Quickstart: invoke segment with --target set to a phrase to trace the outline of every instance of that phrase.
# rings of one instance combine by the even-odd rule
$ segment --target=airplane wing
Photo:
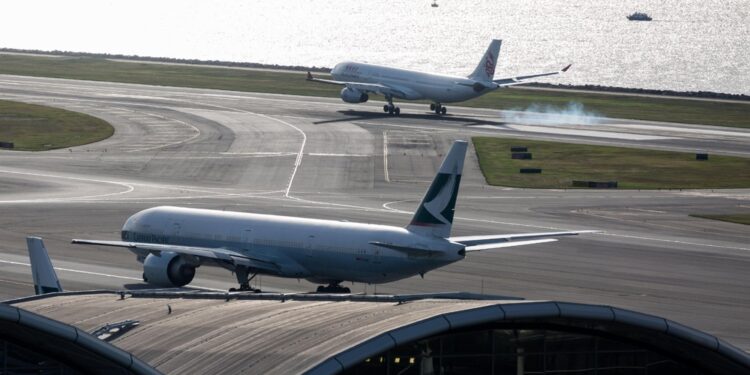
[[[404,98],[408,95],[404,91],[395,87],[374,83],[368,83],[352,82],[332,80],[316,78],[308,71],[307,78],[308,81],[344,86],[364,92],[370,92],[382,95],[390,95],[399,98]]]
[[[520,84],[527,83],[529,79],[541,77],[561,74],[567,71],[573,64],[568,65],[559,71],[521,76],[493,80],[494,83],[498,84],[499,87],[503,87],[516,85]]]
[[[175,252],[179,254],[218,261],[223,261],[235,265],[241,265],[253,268],[266,270],[272,272],[276,272],[280,269],[273,261],[259,256],[251,256],[235,251],[222,248],[212,248],[188,246],[148,243],[116,241],[73,239],[72,243],[76,244],[95,245],[127,248],[141,255],[146,255],[151,252],[158,256],[163,251]]]
[[[469,252],[516,246],[544,243],[557,241],[557,239],[550,237],[555,237],[576,235],[584,233],[595,233],[600,232],[593,230],[585,230],[581,231],[573,231],[553,232],[514,234],[453,237],[448,238],[450,241],[459,243],[466,246],[465,251]]]

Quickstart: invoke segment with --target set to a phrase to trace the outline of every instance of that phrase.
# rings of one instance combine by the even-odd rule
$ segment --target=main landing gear
[[[258,274],[257,272],[248,277],[249,271],[247,267],[238,266],[235,270],[235,274],[237,278],[237,280],[240,285],[239,289],[235,288],[230,288],[228,292],[247,291],[251,291],[255,293],[260,293],[262,290],[250,287],[250,281]]]
[[[445,115],[447,112],[447,107],[444,106],[439,103],[431,103],[430,106],[430,110],[435,112],[435,114],[440,115]]]
[[[317,286],[317,293],[343,294],[347,294],[352,293],[348,287],[342,287],[339,282],[332,282],[327,286]]]
[[[384,112],[388,113],[391,115],[399,116],[400,114],[400,108],[393,105],[392,96],[386,96],[386,98],[388,102],[388,104],[384,105],[383,108]]]

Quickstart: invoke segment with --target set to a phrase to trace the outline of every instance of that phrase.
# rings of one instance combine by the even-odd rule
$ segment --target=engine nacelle
[[[346,87],[342,89],[340,94],[343,101],[349,103],[361,103],[368,102],[369,98],[368,94],[362,92],[356,89]]]
[[[153,285],[164,287],[180,287],[189,284],[193,279],[195,275],[195,265],[190,264],[176,253],[172,252],[162,251],[160,257],[153,254],[147,255],[143,262],[144,272],[143,276],[145,281]]]

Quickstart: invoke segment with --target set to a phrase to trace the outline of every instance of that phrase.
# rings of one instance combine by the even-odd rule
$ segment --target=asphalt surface
[[[351,105],[333,99],[9,76],[0,75],[0,98],[35,103],[83,112],[108,120],[116,129],[114,137],[98,143],[49,152],[0,152],[0,301],[33,293],[24,236],[42,235],[66,290],[143,288],[140,265],[129,251],[69,244],[72,238],[119,239],[119,230],[127,217],[144,208],[164,204],[397,225],[405,225],[453,140],[479,135],[545,139],[750,157],[750,134],[748,130],[615,119],[586,119],[586,123],[555,123],[524,114],[519,124],[516,113],[448,106],[449,116],[437,118],[423,105],[400,103],[401,117],[383,115],[381,102]],[[402,293],[464,291],[616,306],[662,316],[710,333],[746,350],[750,349],[750,232],[747,226],[688,217],[692,213],[745,212],[750,208],[750,190],[623,191],[593,190],[535,190],[492,187],[485,184],[472,149],[468,152],[452,235],[511,233],[597,228],[605,233],[566,238],[558,242],[471,254],[466,260],[412,279],[381,285],[347,284],[354,292]],[[235,286],[234,277],[223,269],[202,267],[191,285],[221,290]],[[255,279],[254,286],[273,291],[312,291],[316,286],[304,281],[263,276]]]

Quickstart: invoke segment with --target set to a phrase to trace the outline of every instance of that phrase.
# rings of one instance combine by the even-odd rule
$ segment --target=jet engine
[[[143,262],[144,268],[143,279],[150,284],[163,287],[180,287],[188,284],[194,279],[196,266],[188,263],[177,253],[164,251],[159,256],[152,254],[147,255]]]
[[[346,87],[342,89],[340,94],[343,101],[349,103],[363,103],[369,101],[369,96],[365,93],[353,88]]]

